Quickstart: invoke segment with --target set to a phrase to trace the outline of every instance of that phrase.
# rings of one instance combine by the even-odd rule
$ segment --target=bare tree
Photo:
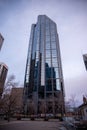
[[[14,75],[10,75],[8,78],[6,83],[4,87],[3,94],[7,94],[10,93],[11,89],[17,87],[19,83],[17,82],[15,82],[15,76]]]
[[[45,105],[47,105],[45,101],[44,100],[40,102],[39,103],[39,109],[40,113],[45,114],[46,112],[46,110],[47,106]]]
[[[76,108],[76,105],[78,101],[76,99],[76,95],[74,94],[72,94],[69,100],[70,104],[72,108]]]
[[[3,112],[3,114],[5,114],[9,122],[11,114],[13,114],[15,110],[16,103],[17,99],[16,101],[18,95],[16,94],[18,93],[13,94],[15,95],[11,94],[12,87],[13,88],[17,87],[18,83],[16,82],[15,81],[15,77],[16,76],[13,75],[9,76],[5,85],[2,99],[2,108],[1,108]]]
[[[68,101],[65,101],[65,106],[66,112],[69,112],[73,110],[74,112],[76,110],[78,101],[77,102],[76,95],[74,94],[72,94],[69,100],[68,98]]]
[[[30,101],[28,105],[28,109],[29,113],[28,111],[29,115],[34,115],[35,111],[35,105],[33,101]]]

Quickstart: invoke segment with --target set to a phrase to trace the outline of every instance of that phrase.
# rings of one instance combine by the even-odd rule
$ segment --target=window
[[[27,72],[25,73],[29,74],[29,72],[30,66],[27,66]]]
[[[51,37],[51,41],[56,41],[56,39],[55,35],[52,35]]]
[[[29,75],[26,75],[26,83],[30,82],[29,81]]]
[[[50,35],[46,36],[46,42],[50,42],[50,36],[48,36]]]
[[[57,57],[57,50],[52,50],[52,57]]]
[[[44,69],[46,70],[45,71],[46,79],[51,78],[51,69],[52,68],[48,67]]]
[[[46,82],[46,91],[52,91],[52,80],[51,79],[47,79]]]
[[[56,42],[51,42],[51,49],[56,49]]]
[[[46,58],[51,58],[51,54],[50,50],[46,50]]]
[[[46,45],[46,49],[50,49],[50,42],[47,42]]]
[[[52,58],[52,67],[58,67],[57,57],[53,57],[55,58]]]
[[[50,31],[47,29],[45,33],[46,33],[46,37],[48,35],[50,35]]]
[[[53,79],[53,87],[58,90],[61,90],[60,82],[59,79]]]
[[[51,59],[49,58],[46,59],[45,67],[51,67]]]
[[[39,58],[39,51],[36,51],[36,58]]]
[[[54,68],[55,72],[54,70],[56,78],[59,78],[59,68]]]

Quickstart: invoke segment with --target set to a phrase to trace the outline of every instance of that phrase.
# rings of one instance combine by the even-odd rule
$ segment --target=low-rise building
[[[11,97],[14,102],[15,108],[15,113],[22,113],[23,107],[23,88],[12,88],[11,93]]]
[[[87,120],[87,99],[84,95],[83,97],[83,104],[81,104],[78,108],[78,113],[80,116],[82,120]]]

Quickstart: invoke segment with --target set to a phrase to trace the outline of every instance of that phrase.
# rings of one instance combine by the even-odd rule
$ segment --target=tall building
[[[1,34],[0,32],[0,51],[4,40],[3,36]]]
[[[4,86],[7,74],[8,70],[8,68],[4,63],[0,63],[0,98],[2,95]]]
[[[86,70],[87,70],[87,54],[84,54],[83,57],[84,62]]]
[[[24,85],[24,104],[25,112],[28,113],[29,113],[30,109],[29,105],[33,104],[34,108],[34,113],[36,114],[45,112],[46,113],[59,114],[57,113],[63,114],[64,112],[64,89],[63,78],[62,69],[60,52],[58,36],[57,31],[56,23],[50,19],[50,18],[45,15],[39,15],[38,18],[38,20],[36,24],[32,24],[30,37],[28,53],[26,67]]]

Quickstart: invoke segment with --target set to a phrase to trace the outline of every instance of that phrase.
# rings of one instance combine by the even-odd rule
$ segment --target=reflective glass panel
[[[55,91],[57,87],[56,80],[56,79],[52,79],[53,84],[53,88]]]
[[[29,56],[27,65],[29,66],[30,64],[30,58]]]
[[[30,82],[29,81],[29,75],[26,75],[26,83]]]
[[[57,57],[57,51],[56,50],[52,50],[52,57]]]
[[[49,22],[49,19],[46,19],[46,24],[50,23]]]
[[[29,72],[30,66],[27,66],[27,70],[26,73],[29,74]]]
[[[36,58],[39,58],[39,51],[36,51]]]
[[[51,53],[50,50],[46,50],[46,58],[50,58],[51,57]]]
[[[56,49],[56,42],[51,42],[51,49]]]
[[[36,58],[35,66],[38,66],[39,60],[40,59]]]
[[[52,58],[52,67],[58,67],[57,57],[53,57],[55,58]]]
[[[60,80],[58,79],[54,79],[53,82],[53,86],[56,90],[60,90],[61,89],[60,84]]]
[[[57,78],[59,78],[59,68],[54,68],[55,72],[56,79]]]
[[[55,34],[55,30],[53,28],[51,31],[51,35],[54,35]]]
[[[50,26],[52,30],[55,29],[55,25],[54,24],[50,24],[52,25]]]
[[[35,67],[34,72],[34,80],[37,80],[38,76],[38,67]]]
[[[50,37],[48,36],[50,35],[46,36],[46,42],[50,42]]]
[[[57,90],[61,90],[60,81],[59,79],[56,79]]]
[[[46,49],[50,49],[50,44],[46,44]]]
[[[61,68],[59,68],[59,72],[60,78],[62,77],[62,73]]]
[[[46,91],[52,91],[52,80],[51,79],[47,79],[46,82]]]
[[[36,48],[36,50],[39,50],[39,43],[37,43]]]
[[[51,37],[51,41],[56,41],[56,39],[55,35],[52,35]]]
[[[52,78],[51,77],[51,68],[50,67],[46,67],[45,69],[45,73],[46,79]]]
[[[50,42],[47,42],[46,45],[46,49],[50,49]]]
[[[49,30],[49,24],[46,24],[46,30]]]
[[[45,34],[46,32],[46,36],[49,35],[50,31],[48,30],[46,30]]]
[[[51,67],[51,59],[49,57],[47,60],[46,58],[46,64],[45,62],[46,67]]]

